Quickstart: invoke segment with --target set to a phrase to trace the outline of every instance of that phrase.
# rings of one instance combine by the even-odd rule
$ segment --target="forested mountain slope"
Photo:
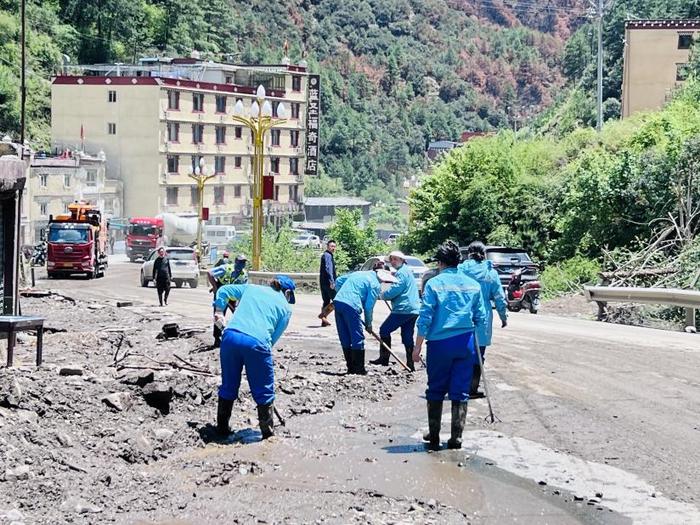
[[[289,43],[292,61],[306,57],[313,70],[321,72],[324,86],[323,109],[322,158],[326,174],[343,179],[346,189],[357,193],[376,185],[392,189],[423,165],[426,142],[437,139],[457,139],[464,130],[488,130],[510,126],[549,105],[565,80],[561,72],[564,41],[583,20],[584,0],[290,0],[275,2],[263,0],[28,0],[30,69],[29,80],[29,135],[36,145],[48,145],[49,78],[66,60],[72,63],[127,62],[147,54],[186,55],[196,48],[206,57],[241,62],[279,62],[285,40]],[[0,0],[0,130],[18,133],[19,0]]]

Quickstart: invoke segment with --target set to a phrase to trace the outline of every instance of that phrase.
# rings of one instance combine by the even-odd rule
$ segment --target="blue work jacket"
[[[390,300],[392,305],[392,313],[408,315],[415,315],[419,313],[420,307],[420,300],[418,290],[413,273],[407,264],[403,264],[394,275],[398,281],[392,285],[380,295],[381,299],[386,300]]]
[[[283,293],[279,292],[268,286],[247,284],[243,285],[224,285],[217,290],[214,305],[216,311],[223,312],[229,301],[234,300],[238,301],[238,305],[226,328],[233,329],[253,337],[270,349],[279,339],[288,325],[292,311]]]
[[[334,302],[340,302],[348,305],[355,309],[358,313],[364,311],[364,319],[366,325],[372,325],[374,307],[381,291],[381,286],[376,274],[374,271],[360,271],[340,276],[336,281],[336,294]]]
[[[428,281],[424,290],[423,301],[417,322],[418,335],[425,337],[428,341],[445,339],[473,331],[477,327],[482,327],[486,319],[480,287],[476,281],[454,268],[447,268]]]
[[[495,303],[496,308],[500,318],[504,322],[507,318],[507,305],[498,273],[493,267],[492,262],[487,260],[480,262],[469,259],[458,266],[459,270],[479,283],[486,312],[486,321],[483,327],[477,329],[477,336],[480,346],[487,346],[491,345],[492,339],[492,332],[493,316],[492,303]]]

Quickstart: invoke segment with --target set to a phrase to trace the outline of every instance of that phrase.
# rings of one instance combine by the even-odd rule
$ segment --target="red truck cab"
[[[129,222],[126,239],[126,253],[130,261],[134,262],[139,258],[145,259],[157,246],[159,241],[162,237],[163,227],[163,219],[152,217],[131,217]]]

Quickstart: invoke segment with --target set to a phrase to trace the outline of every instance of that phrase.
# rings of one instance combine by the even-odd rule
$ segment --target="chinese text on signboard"
[[[306,120],[306,160],[305,173],[309,175],[316,175],[318,171],[319,130],[320,98],[320,84],[319,75],[310,75],[308,82],[308,102]]]

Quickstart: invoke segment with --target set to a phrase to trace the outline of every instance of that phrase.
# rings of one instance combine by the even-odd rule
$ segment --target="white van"
[[[234,240],[237,234],[235,226],[229,225],[204,225],[203,239],[211,244],[209,246],[226,247],[230,241]]]

